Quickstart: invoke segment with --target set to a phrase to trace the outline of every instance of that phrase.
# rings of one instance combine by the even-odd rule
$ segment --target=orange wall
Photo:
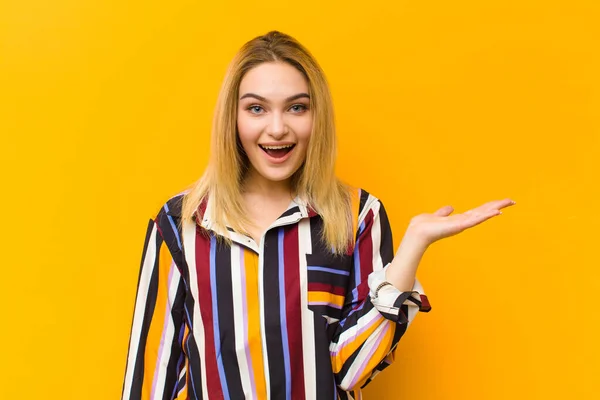
[[[428,314],[420,314],[399,345],[399,360],[367,388],[365,399],[589,399],[600,393],[598,293],[600,289],[599,225],[600,93],[600,7],[596,1],[449,1],[241,2],[159,1],[5,0],[0,3],[0,115],[4,262],[0,282],[1,326],[0,399],[117,399],[120,395],[133,300],[147,218],[154,214],[162,202],[198,177],[206,163],[212,109],[226,65],[242,42],[274,28],[292,34],[311,49],[326,70],[334,93],[340,138],[339,176],[364,187],[385,201],[398,243],[411,216],[451,204],[459,213],[488,200],[511,196],[518,203],[500,216],[461,234],[434,244],[426,254],[418,273],[434,309]]]

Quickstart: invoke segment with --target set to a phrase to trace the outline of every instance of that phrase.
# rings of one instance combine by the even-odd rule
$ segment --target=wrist
[[[416,230],[412,229],[409,227],[406,231],[402,239],[399,249],[402,247],[410,249],[410,251],[419,252],[424,252],[428,248],[431,243],[421,234]]]
[[[401,291],[411,291],[416,277],[416,273],[421,260],[427,248],[427,244],[415,236],[405,235],[392,261],[386,271],[386,280]]]

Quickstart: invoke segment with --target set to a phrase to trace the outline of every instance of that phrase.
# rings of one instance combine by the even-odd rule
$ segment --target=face
[[[285,183],[300,167],[305,159],[312,128],[312,116],[308,91],[308,84],[303,74],[294,67],[286,63],[278,62],[261,64],[247,72],[241,81],[239,91],[237,124],[240,140],[251,164],[249,172],[252,178],[264,179],[273,182]]]

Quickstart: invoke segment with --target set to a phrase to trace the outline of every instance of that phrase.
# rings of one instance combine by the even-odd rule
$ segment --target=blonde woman
[[[332,101],[324,73],[309,52],[292,37],[273,31],[247,42],[234,57],[222,85],[213,125],[210,162],[202,177],[187,191],[170,199],[149,223],[143,252],[122,399],[360,399],[360,389],[393,361],[396,345],[417,313],[431,308],[415,273],[425,249],[435,241],[458,233],[499,214],[501,208],[514,204],[510,199],[493,201],[462,214],[452,215],[452,207],[413,217],[396,252],[393,245],[391,228],[382,202],[367,191],[346,186],[334,176],[336,142]]]

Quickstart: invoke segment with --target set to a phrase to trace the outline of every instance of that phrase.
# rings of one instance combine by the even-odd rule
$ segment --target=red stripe
[[[365,299],[369,291],[367,280],[368,280],[368,276],[373,270],[373,253],[372,230],[374,214],[370,209],[364,220],[365,227],[360,236],[358,246],[359,246],[360,262],[360,268],[361,282],[358,288],[358,299],[360,300]]]
[[[210,239],[203,235],[200,231],[201,228],[197,226],[196,239],[196,267],[198,287],[198,298],[202,320],[204,326],[207,388],[211,398],[224,399],[221,385],[216,358],[213,326],[212,301],[210,267],[210,256],[211,246]]]
[[[313,291],[328,292],[336,295],[345,296],[346,292],[346,288],[342,287],[335,286],[328,284],[316,282],[309,282],[308,285],[308,291]]]
[[[301,312],[301,298],[299,264],[299,245],[298,226],[297,224],[285,230],[283,242],[284,248],[284,253],[286,304],[286,312],[287,328],[292,384],[291,390],[293,399],[305,399],[303,361],[302,333]]]
[[[427,312],[431,310],[431,306],[426,295],[420,294],[419,296],[421,300],[421,308],[419,311]]]

